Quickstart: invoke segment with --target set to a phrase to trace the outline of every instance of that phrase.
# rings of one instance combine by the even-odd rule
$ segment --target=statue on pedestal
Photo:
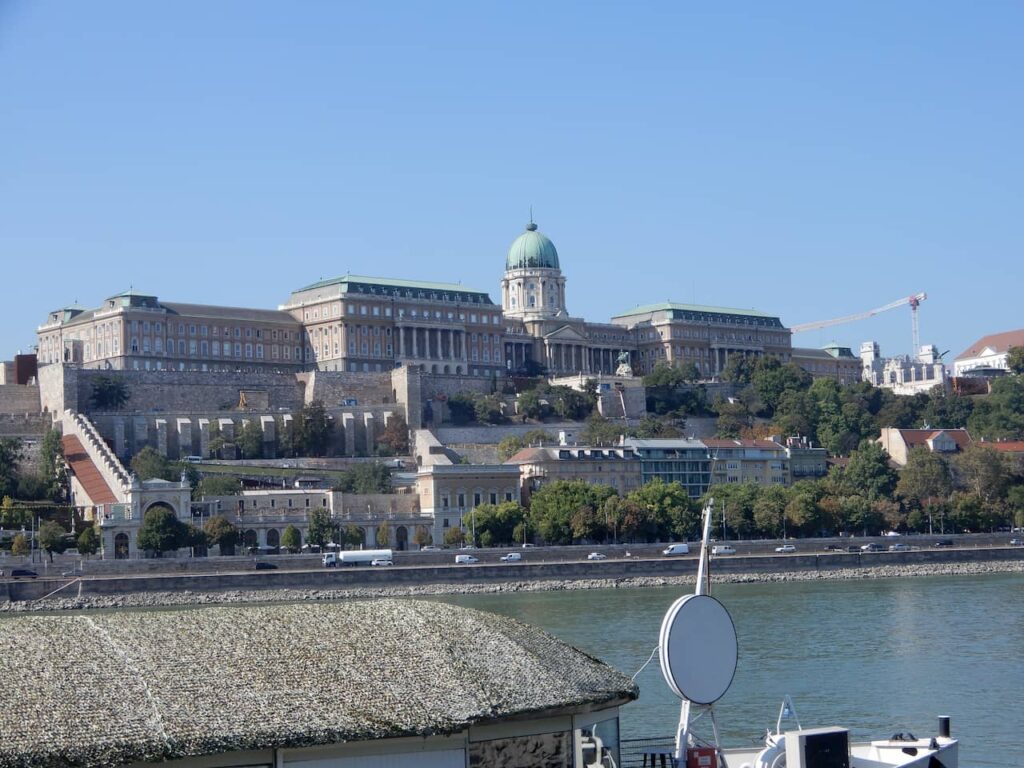
[[[634,376],[630,360],[630,353],[627,351],[622,351],[617,358],[618,367],[616,368],[615,375],[622,377],[632,377]]]

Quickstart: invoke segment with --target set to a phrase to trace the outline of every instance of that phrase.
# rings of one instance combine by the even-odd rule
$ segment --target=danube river
[[[1014,768],[1024,764],[1024,581],[1018,573],[986,576],[806,582],[715,586],[712,594],[730,610],[739,635],[740,657],[733,685],[715,709],[726,746],[759,743],[767,727],[774,727],[783,695],[790,694],[803,727],[848,726],[856,740],[887,737],[898,731],[930,736],[936,732],[938,715],[951,715],[954,735],[961,739],[961,765],[965,768]],[[678,588],[443,596],[436,599],[508,615],[539,626],[631,675],[643,665],[656,645],[661,618],[672,601],[682,594]],[[622,710],[623,738],[672,735],[680,706],[664,683],[656,657],[638,677],[640,699]]]

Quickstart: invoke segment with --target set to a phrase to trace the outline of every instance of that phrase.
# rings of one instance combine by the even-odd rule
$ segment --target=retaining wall
[[[0,414],[37,414],[41,411],[40,388],[36,385],[0,384]]]

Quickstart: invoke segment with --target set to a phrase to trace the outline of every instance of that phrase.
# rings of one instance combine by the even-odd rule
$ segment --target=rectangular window
[[[482,494],[479,492],[475,492],[473,495],[473,501],[474,507],[479,506],[482,502]]]
[[[264,359],[264,347],[262,343],[257,343],[255,348],[256,352],[256,359]]]
[[[209,342],[203,339],[200,344],[200,352],[202,356],[206,356],[210,353],[208,349]]]
[[[236,342],[234,345],[234,356],[241,358],[242,348],[241,343]]]
[[[209,327],[205,325],[203,325],[200,329],[200,335],[204,337],[208,336],[209,334]]]
[[[197,342],[194,340],[189,340],[189,354],[193,356],[197,355]]]
[[[253,345],[250,343],[245,343],[245,357],[251,359],[253,356]]]

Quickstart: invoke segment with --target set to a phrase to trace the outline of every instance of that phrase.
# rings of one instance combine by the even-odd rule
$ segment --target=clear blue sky
[[[461,282],[497,294],[505,252],[528,219],[529,208],[560,251],[571,313],[599,321],[638,304],[666,300],[758,308],[793,324],[866,310],[920,290],[930,294],[921,311],[922,339],[954,354],[985,333],[1024,327],[1020,301],[1024,224],[1024,5],[1018,2],[580,3],[68,2],[0,0],[0,359],[29,348],[47,311],[76,301],[91,306],[130,285],[169,300],[276,308],[295,287],[344,272]],[[903,308],[858,324],[795,336],[801,346],[879,340],[886,354],[910,352],[910,312]]]

